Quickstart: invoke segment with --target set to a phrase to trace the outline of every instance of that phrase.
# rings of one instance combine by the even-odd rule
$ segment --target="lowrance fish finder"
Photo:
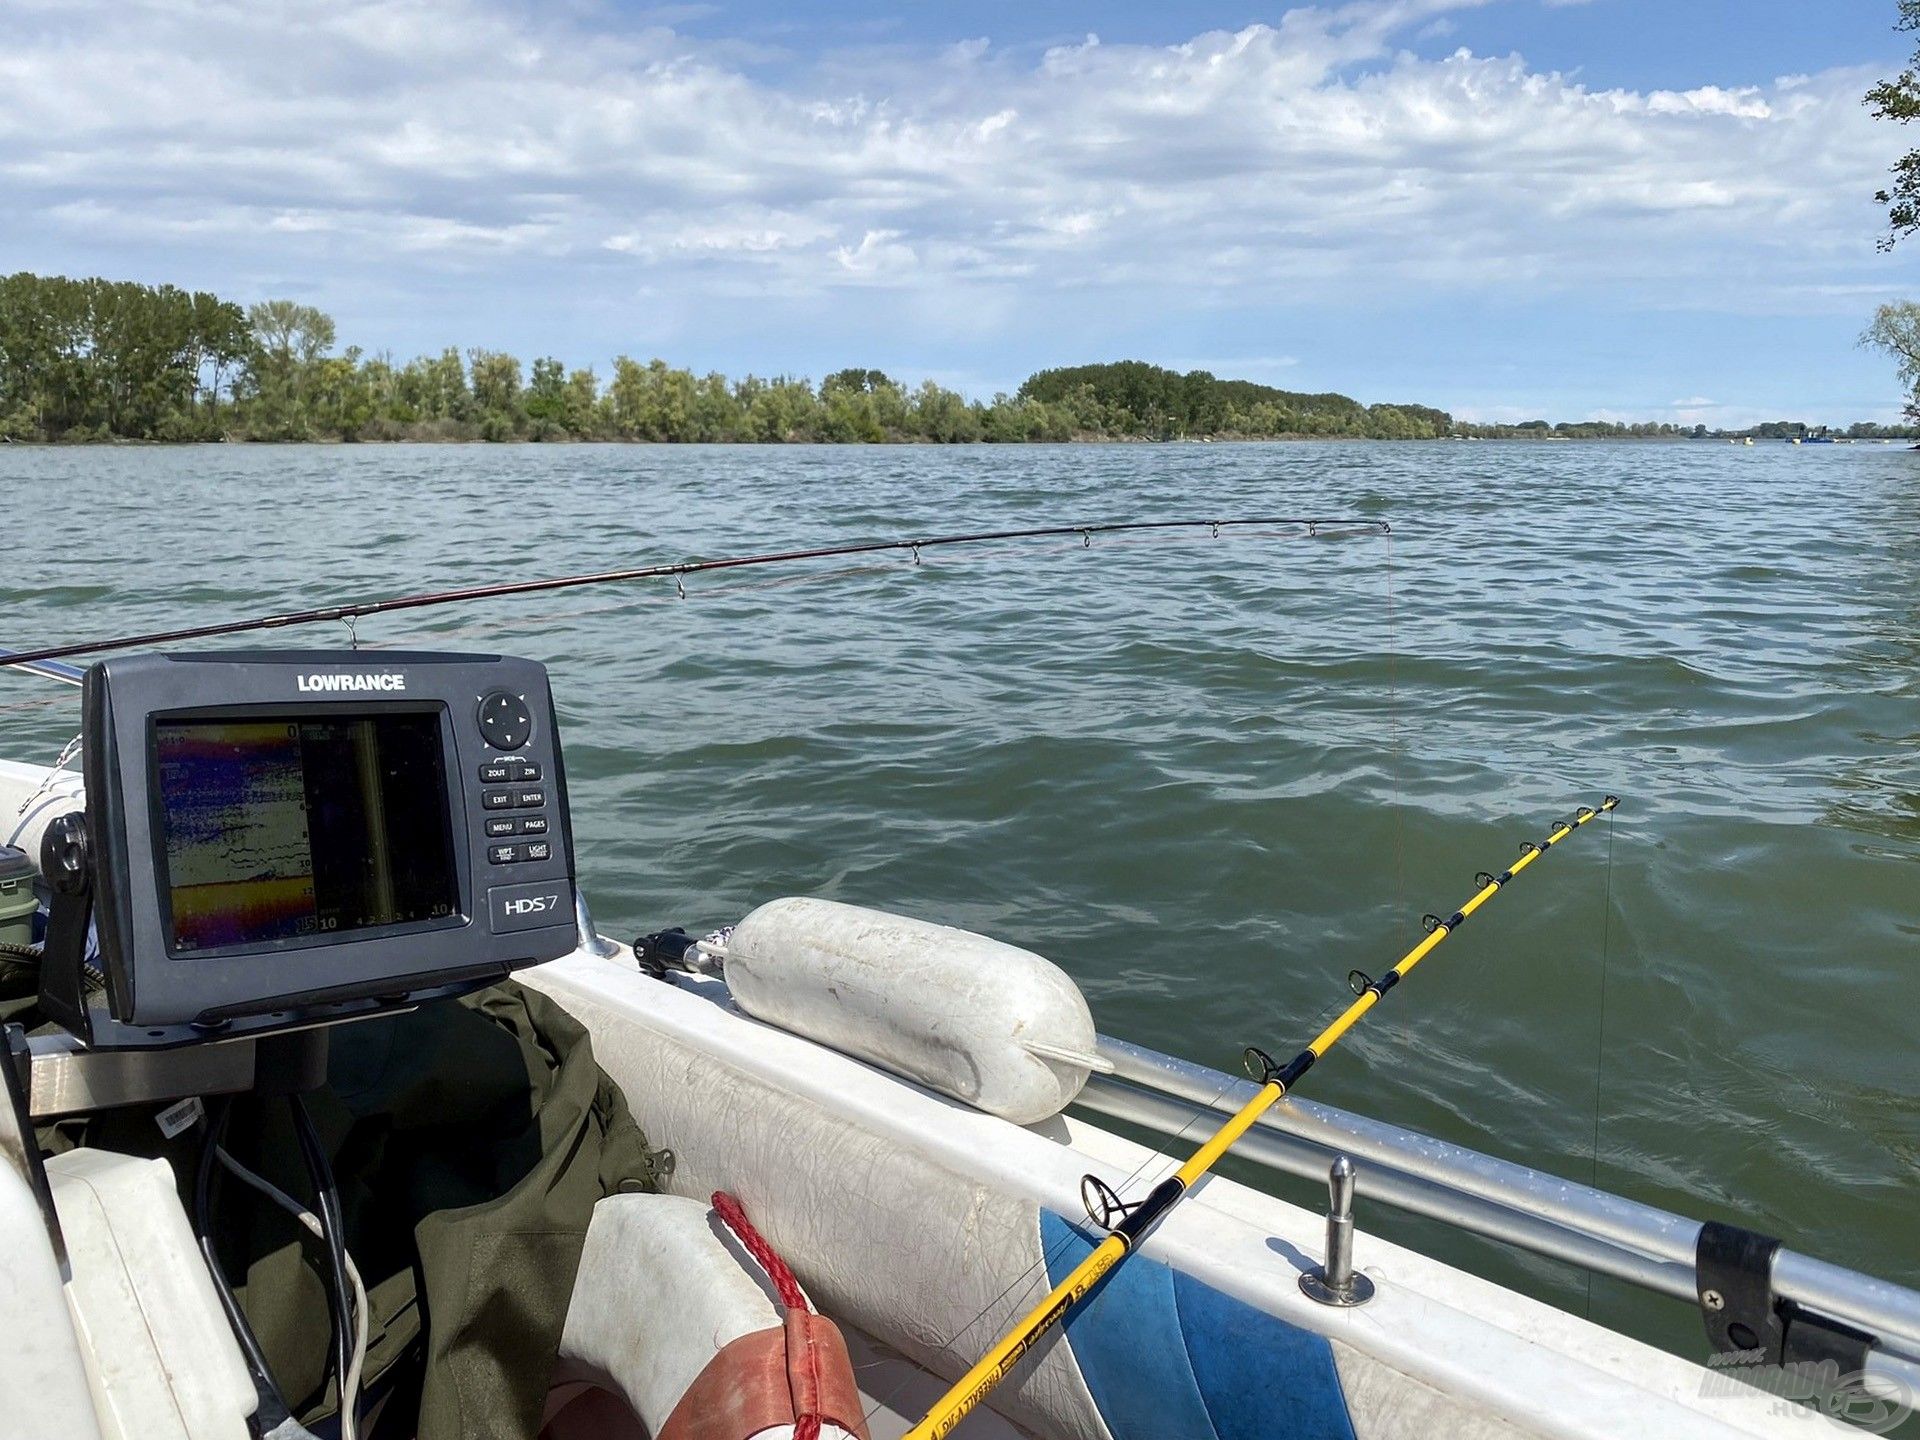
[[[85,810],[48,827],[42,867],[54,889],[41,1001],[51,1016],[93,1048],[147,1048],[325,1025],[465,992],[574,949],[576,937],[572,844],[561,755],[547,675],[538,662],[501,656],[356,651],[137,656],[94,664],[83,681]]]

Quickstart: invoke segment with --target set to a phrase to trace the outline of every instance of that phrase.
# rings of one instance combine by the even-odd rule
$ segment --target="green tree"
[[[309,408],[317,364],[332,347],[336,336],[333,320],[318,309],[285,299],[256,303],[246,313],[253,337],[242,382],[247,399],[248,429],[259,437],[279,439],[307,439],[312,432]]]
[[[910,414],[914,433],[925,439],[941,443],[960,443],[979,439],[982,432],[982,415],[980,407],[971,406],[957,393],[926,379],[911,399]]]
[[[246,314],[238,305],[206,292],[195,292],[192,298],[193,324],[197,345],[195,371],[200,380],[200,390],[206,397],[208,432],[214,432],[221,393],[228,382],[228,373],[243,362],[248,352],[250,333]]]
[[[1909,418],[1920,420],[1920,305],[1903,301],[1880,305],[1870,323],[1859,338],[1860,345],[1883,352],[1894,359],[1898,376],[1907,393],[1905,412]]]
[[[575,437],[597,437],[602,431],[600,386],[591,367],[573,370],[568,378],[563,400],[563,427]]]
[[[509,440],[524,432],[526,415],[523,405],[521,363],[512,355],[481,349],[468,351],[468,365],[474,405],[477,409],[482,438],[489,441]]]
[[[547,439],[564,433],[567,409],[566,372],[560,361],[550,356],[533,360],[523,408],[530,425],[531,439]]]
[[[360,365],[361,354],[357,347],[350,347],[341,357],[320,357],[308,367],[304,377],[304,398],[307,418],[314,431],[344,440],[358,440],[376,414],[376,407],[369,370]]]
[[[1890,249],[1896,242],[1920,228],[1920,149],[1909,150],[1893,167],[1891,184],[1876,193],[1876,199],[1888,209],[1889,231],[1880,242],[1881,249]],[[1903,125],[1920,116],[1920,47],[1906,69],[1894,78],[1882,82],[1868,91],[1864,101],[1875,118],[1891,120]],[[1899,0],[1899,17],[1894,28],[1903,32],[1920,31],[1920,0]]]

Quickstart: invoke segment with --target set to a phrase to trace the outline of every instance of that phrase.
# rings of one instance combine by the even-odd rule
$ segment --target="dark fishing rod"
[[[984,543],[1078,536],[1090,547],[1092,536],[1122,532],[1209,529],[1213,535],[1230,528],[1281,526],[1303,528],[1311,535],[1321,526],[1343,528],[1363,527],[1385,534],[1391,532],[1387,521],[1355,518],[1242,517],[1216,520],[1188,519],[1076,524],[868,542],[669,563],[373,599],[279,614],[10,652],[0,651],[0,667],[30,669],[54,679],[46,662],[107,651],[153,647],[187,641],[317,623],[346,622],[384,613],[652,578],[679,578],[700,573],[890,552],[912,552],[917,564],[922,550]]]

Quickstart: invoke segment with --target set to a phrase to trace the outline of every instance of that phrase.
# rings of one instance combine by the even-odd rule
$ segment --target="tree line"
[[[981,403],[931,381],[911,387],[876,369],[849,368],[819,382],[792,376],[731,378],[620,356],[606,376],[544,356],[528,365],[498,350],[450,348],[403,363],[350,346],[337,352],[335,322],[316,308],[281,299],[243,308],[208,294],[97,279],[78,280],[21,273],[0,279],[0,438],[38,440],[624,440],[670,442],[963,442],[1303,435],[1427,438],[1448,433],[1451,417],[1423,406],[1367,406],[1341,395],[1306,395],[1131,362],[1040,372],[1012,393]]]
[[[1476,425],[1419,404],[1364,404],[1338,393],[1305,393],[1132,361],[1039,371],[1012,393],[982,403],[932,382],[908,387],[880,370],[849,368],[814,383],[798,376],[730,378],[620,356],[606,376],[544,356],[528,365],[498,350],[450,348],[403,363],[350,346],[337,352],[335,322],[313,307],[282,299],[243,307],[207,293],[133,283],[18,274],[0,278],[0,441],[603,440],[671,442],[991,442],[1316,436],[1387,439],[1680,437],[1707,433],[1668,425],[1562,424]]]

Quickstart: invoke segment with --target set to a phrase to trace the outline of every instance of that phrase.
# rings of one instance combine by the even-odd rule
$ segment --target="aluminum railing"
[[[82,683],[83,671],[72,665],[57,661],[38,661],[22,662],[11,666],[6,657],[14,652],[0,648],[0,668],[17,668],[22,672],[76,686]]]
[[[1291,1097],[1268,1110],[1233,1153],[1276,1171],[1324,1182],[1333,1158],[1346,1154],[1358,1163],[1358,1192],[1363,1196],[1535,1254],[1595,1271],[1696,1306],[1695,1256],[1702,1222],[1323,1104]],[[1091,1076],[1076,1105],[1165,1134],[1205,1136],[1208,1116],[1227,1117],[1256,1093],[1255,1083],[1122,1041],[1100,1037],[1099,1050],[1114,1073]],[[1771,1280],[1776,1294],[1878,1338],[1867,1372],[1896,1381],[1920,1396],[1920,1292],[1782,1248],[1775,1257]]]

